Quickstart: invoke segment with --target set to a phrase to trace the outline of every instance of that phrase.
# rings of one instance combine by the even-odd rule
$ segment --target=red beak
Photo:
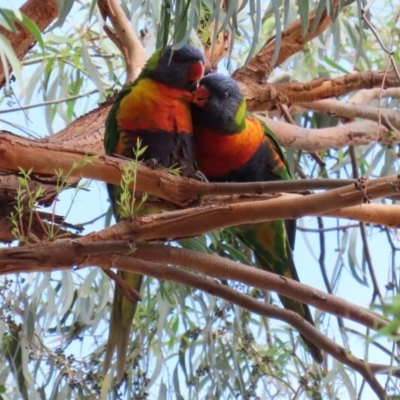
[[[210,96],[210,92],[209,91],[204,85],[200,85],[196,91],[194,95],[194,99],[193,101],[198,107],[203,108],[206,104]]]
[[[189,68],[187,80],[190,81],[198,81],[203,77],[204,71],[204,66],[202,62],[200,61],[199,61],[192,63],[189,67]]]

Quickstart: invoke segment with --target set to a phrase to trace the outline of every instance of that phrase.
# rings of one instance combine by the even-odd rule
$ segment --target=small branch
[[[103,269],[103,272],[113,280],[118,287],[119,289],[125,297],[131,301],[131,302],[142,301],[142,298],[139,292],[130,285],[123,279],[117,274],[110,269]]]
[[[381,88],[377,88],[373,89],[366,89],[360,90],[350,97],[349,102],[355,104],[361,105],[366,104],[375,99],[392,97],[393,98],[400,98],[400,88],[392,88],[381,90]]]
[[[323,100],[310,103],[299,103],[298,105],[306,109],[334,116],[353,120],[356,118],[360,118],[370,120],[379,123],[379,112],[386,128],[391,131],[398,130],[400,131],[400,117],[396,110],[384,109],[379,110],[379,108],[363,105],[359,105],[333,99]],[[385,124],[385,120],[389,122],[389,124]]]
[[[26,105],[24,106],[20,106],[13,108],[9,108],[2,110],[0,110],[0,114],[7,114],[13,112],[29,109],[45,106],[62,103],[78,99],[79,98],[85,97],[99,92],[95,89],[88,92],[63,98],[59,98],[52,100],[45,101],[40,103]]]
[[[382,306],[383,305],[386,304],[379,288],[378,280],[377,279],[373,265],[368,243],[368,240],[366,232],[365,223],[360,222],[360,228],[361,236],[363,244],[363,250],[368,269],[371,279],[373,286],[373,292],[371,302],[373,304],[377,296]]]
[[[218,63],[228,54],[231,45],[232,35],[232,31],[227,29],[220,31],[222,23],[219,23],[216,27],[215,22],[210,24],[209,20],[204,19],[200,21],[197,33],[203,44],[205,59],[205,73],[217,70]],[[220,0],[219,6],[225,13],[227,0]],[[241,7],[243,0],[239,0],[237,4],[237,8]]]
[[[358,121],[338,126],[319,129],[310,129],[292,125],[260,116],[256,117],[266,122],[278,138],[279,142],[282,146],[294,148],[312,152],[330,149],[337,149],[352,145],[365,145],[374,142],[378,142],[382,144],[392,144],[400,142],[400,132],[394,132],[379,124],[371,121]]]
[[[109,18],[114,29],[113,30],[105,24],[104,28],[105,32],[120,50],[124,57],[127,71],[126,83],[130,83],[134,81],[143,66],[144,66],[146,59],[142,44],[132,28],[118,1],[116,0],[98,0],[98,6],[104,20],[105,22]]]
[[[359,227],[359,224],[347,224],[349,225],[344,225],[326,228],[306,228],[301,226],[297,226],[297,230],[305,232],[316,233],[325,232],[329,232],[342,230],[346,230],[352,228]]]

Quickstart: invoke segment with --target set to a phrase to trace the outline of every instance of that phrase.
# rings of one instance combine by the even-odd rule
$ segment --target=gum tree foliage
[[[138,309],[126,377],[118,386],[110,376],[102,377],[102,364],[112,292],[111,280],[98,267],[87,269],[1,276],[0,317],[1,356],[0,361],[0,394],[3,398],[50,399],[133,398],[187,399],[320,398],[373,398],[369,387],[356,372],[328,356],[325,367],[316,366],[304,347],[296,331],[279,322],[256,315],[206,293],[167,281],[162,282],[148,278],[144,284],[143,299]],[[103,21],[94,1],[62,1],[60,16],[44,33],[36,32],[38,43],[19,65],[10,47],[0,35],[1,61],[8,59],[13,67],[13,78],[6,84],[1,95],[1,127],[23,136],[38,138],[53,134],[90,110],[124,83],[125,65],[121,54],[102,29]],[[343,297],[351,302],[396,316],[398,312],[397,231],[381,226],[366,225],[332,218],[305,217],[299,220],[295,259],[302,282]],[[307,30],[309,11],[315,8],[332,12],[332,1],[275,1],[247,0],[240,4],[230,0],[224,10],[214,1],[125,0],[121,5],[135,32],[145,28],[149,31],[145,51],[149,56],[156,47],[173,42],[181,45],[189,39],[201,45],[199,21],[207,17],[211,23],[217,19],[233,33],[234,41],[229,54],[218,66],[223,73],[231,73],[257,53],[267,38],[276,35],[278,49],[282,31],[298,18]],[[372,33],[360,19],[362,2],[349,2],[329,28],[273,72],[271,79],[287,79],[306,82],[318,77],[332,78],[354,71],[385,70],[388,57]],[[396,173],[398,166],[398,146],[372,144],[320,151],[317,158],[302,150],[288,149],[286,153],[295,177],[350,178],[356,176],[378,177]],[[101,229],[112,221],[104,183],[82,181],[78,188],[70,188],[60,175],[57,187],[59,200],[44,211],[65,216],[67,222],[84,227],[82,234]],[[359,325],[313,309],[318,329],[339,344],[351,349],[359,358],[394,366],[398,363],[396,346],[382,333],[377,334]],[[185,248],[216,254],[247,264],[254,263],[250,251],[223,230],[178,242]],[[384,0],[372,5],[368,16],[386,47],[395,50],[398,40],[400,7],[395,2]],[[342,122],[336,117],[309,111],[294,115],[295,124],[311,128],[334,127]],[[221,282],[258,299],[280,304],[276,294],[262,292],[236,282]],[[20,196],[31,196],[32,219],[37,218],[34,204],[38,193],[27,190],[29,172],[20,174]],[[9,30],[20,17],[17,9],[0,9],[0,23]],[[399,395],[398,381],[390,373],[378,378],[388,393]],[[382,107],[393,109],[399,107],[397,98],[387,97],[380,101]],[[371,277],[371,269],[375,273],[381,297],[377,296]],[[14,245],[23,244],[22,233],[16,229]],[[18,228],[18,209],[11,217]],[[380,99],[373,99],[368,105],[377,106]],[[342,97],[348,101],[352,94]],[[396,200],[386,199],[389,205]]]

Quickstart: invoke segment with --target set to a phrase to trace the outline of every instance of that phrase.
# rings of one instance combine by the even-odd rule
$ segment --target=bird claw
[[[159,164],[158,160],[154,159],[155,158],[151,158],[143,161],[143,165],[144,165],[152,169],[156,169],[159,165]]]
[[[189,179],[190,178],[203,182],[208,182],[208,180],[204,174],[200,171],[199,170],[193,173],[194,174],[189,175]]]

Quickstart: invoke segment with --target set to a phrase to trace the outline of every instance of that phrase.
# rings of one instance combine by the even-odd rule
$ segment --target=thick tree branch
[[[118,229],[123,229],[125,236],[133,233],[146,240],[195,236],[215,229],[247,223],[275,219],[297,218],[306,215],[326,214],[347,216],[351,218],[358,214],[357,218],[373,223],[386,223],[392,225],[399,225],[395,206],[382,206],[373,212],[366,208],[358,208],[339,214],[338,209],[351,206],[359,206],[365,199],[396,195],[399,188],[398,177],[388,177],[369,181],[367,187],[352,185],[308,196],[284,195],[268,200],[248,201],[239,199],[235,204],[219,205],[219,199],[206,198],[206,203],[212,205],[139,218],[133,222],[127,221],[109,229],[107,235],[122,234]],[[104,156],[96,159],[89,159],[84,166],[71,170],[74,163],[82,162],[83,153],[78,157],[76,151],[70,153],[64,149],[60,149],[64,156],[54,154],[49,150],[57,150],[57,146],[39,144],[33,153],[26,141],[14,136],[5,135],[0,140],[0,168],[28,169],[33,167],[33,172],[51,175],[55,169],[62,169],[67,172],[72,170],[71,175],[103,180],[109,183],[119,184],[123,167],[127,161]],[[199,182],[139,166],[138,170],[137,189],[165,199],[181,205],[194,200],[199,196],[229,194],[242,191],[249,193],[271,186],[275,191],[287,185],[287,189],[292,190],[298,182],[239,184],[214,184]],[[20,147],[18,151],[11,151],[7,146],[14,150],[15,145]]]
[[[278,84],[261,84],[253,82],[244,82],[237,80],[245,96],[247,104],[247,108],[251,111],[260,111],[269,110],[279,104],[288,104],[309,102],[333,97],[337,97],[359,89],[368,89],[381,87],[384,81],[384,88],[396,88],[400,86],[400,80],[395,71],[392,70],[387,73],[384,71],[374,71],[358,72],[331,79],[322,78],[318,78],[306,83],[291,82]]]
[[[41,143],[0,132],[0,169],[17,172],[21,168],[27,171],[31,169],[35,173],[52,176],[60,169],[66,174],[70,172],[70,177],[94,179],[113,184],[119,185],[121,181],[121,173],[128,162],[118,158],[100,155],[95,153],[48,143]],[[161,170],[155,170],[139,165],[136,186],[137,190],[145,192],[179,205],[183,205],[198,200],[199,196],[212,195],[249,194],[253,193],[303,190],[339,187],[355,181],[349,180],[342,182],[338,180],[314,180],[304,181],[251,183],[247,184],[205,183],[173,175]],[[86,155],[87,163],[77,168],[73,168],[76,163],[81,163]]]
[[[55,0],[28,0],[19,10],[37,24],[40,31],[44,31],[57,16],[59,11],[57,1]],[[10,43],[18,59],[22,60],[28,52],[34,45],[36,41],[29,31],[20,23],[14,23],[18,31],[17,33],[12,32],[0,26],[0,32]],[[11,72],[11,66],[8,71],[4,71],[2,62],[0,64],[0,87],[4,86],[6,73],[7,74]]]
[[[345,208],[337,211],[332,211],[323,215],[338,218],[346,218],[352,220],[360,221],[366,223],[381,225],[394,228],[400,228],[400,205],[368,204],[363,204],[363,205]]]
[[[394,137],[386,127],[382,126],[377,129],[377,125],[369,122],[360,121],[341,127],[330,128],[318,130],[306,130],[280,122],[267,119],[268,123],[275,132],[278,139],[283,146],[295,147],[309,151],[317,151],[329,148],[337,148],[348,145],[365,144],[375,139],[378,132],[378,139],[384,143],[392,143],[399,140],[398,136]],[[105,104],[78,119],[56,134],[42,140],[43,143],[53,143],[77,148],[92,152],[103,152],[104,121],[111,108],[111,104]],[[320,78],[308,84],[293,83],[272,85],[253,85],[248,94],[249,98],[248,104],[249,110],[263,109],[265,106],[258,107],[258,94],[263,94],[264,98],[276,99],[280,98],[282,85],[297,85],[297,91],[304,94],[306,89],[312,91],[312,86],[319,93],[323,93],[325,98],[326,92],[319,89],[319,85],[324,83],[336,88],[342,88],[342,94],[346,92],[346,87],[335,81],[324,80]],[[368,79],[355,80],[359,83],[353,85],[348,91],[355,90],[357,85],[363,88],[363,84],[369,85]],[[286,97],[278,101],[272,101],[266,108],[270,108],[275,104],[290,102]],[[315,96],[316,98],[296,100],[299,102],[319,100],[320,96]],[[400,86],[400,82],[388,81],[395,86]],[[251,98],[255,98],[255,102],[252,106]],[[373,83],[380,87],[381,82]],[[370,76],[374,73],[363,73]],[[383,73],[378,72],[374,74],[382,75]],[[344,77],[338,79],[343,81]],[[247,89],[243,84],[242,88]]]
[[[374,181],[370,181],[367,188],[361,190],[351,186],[303,197],[290,195],[285,195],[265,201],[257,201],[237,203],[223,206],[208,206],[169,212],[150,216],[143,216],[125,220],[114,226],[88,236],[88,240],[113,240],[118,239],[135,240],[164,240],[197,236],[203,233],[229,226],[235,226],[248,223],[259,223],[267,220],[288,219],[296,219],[306,215],[312,215],[326,213],[342,208],[360,204],[365,196],[372,199],[381,197],[386,193],[399,191],[399,182],[397,177],[393,178],[381,178]]]

